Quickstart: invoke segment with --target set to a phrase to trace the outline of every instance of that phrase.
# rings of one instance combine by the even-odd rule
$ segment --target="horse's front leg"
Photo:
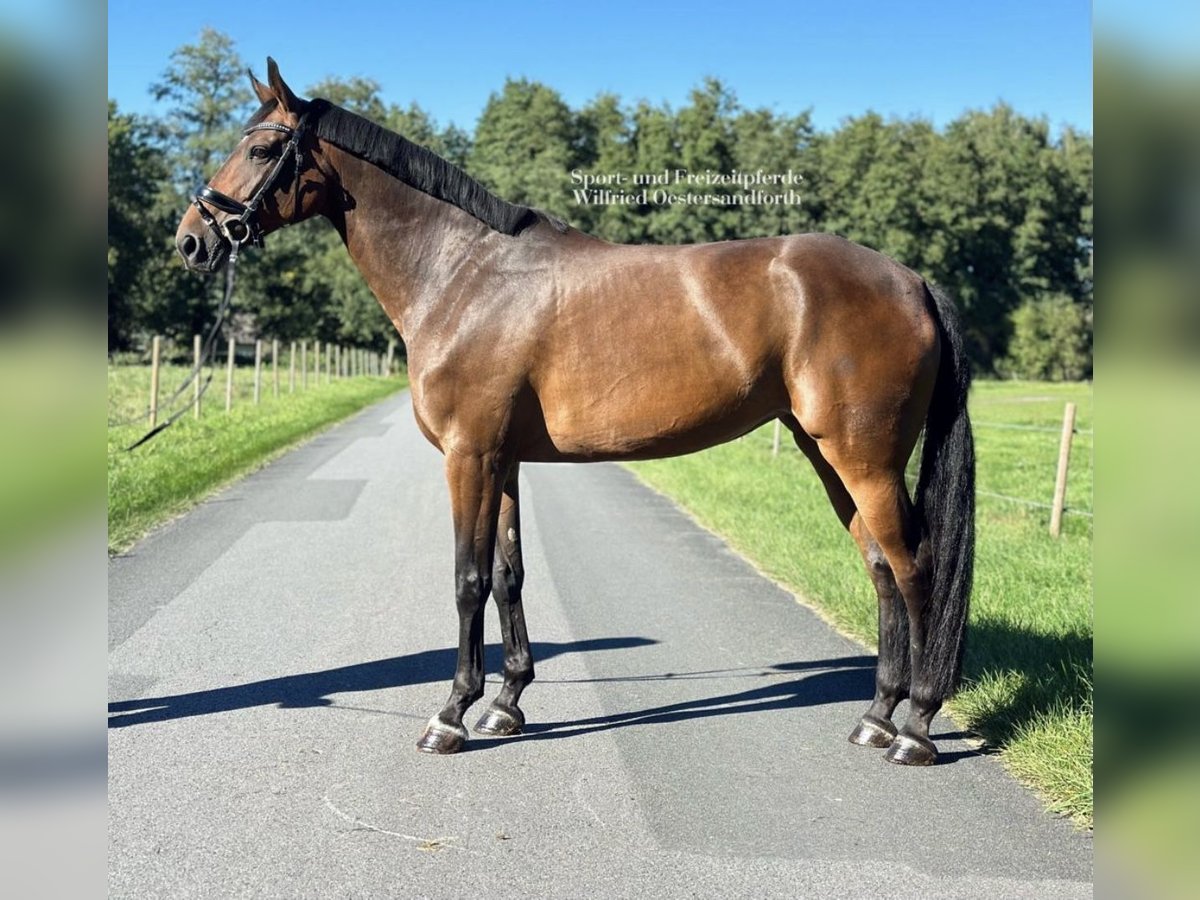
[[[456,601],[459,620],[459,638],[457,667],[450,696],[442,710],[430,720],[417,744],[419,750],[434,753],[454,753],[461,749],[468,736],[462,722],[465,711],[483,695],[483,615],[491,579],[499,501],[503,474],[497,472],[497,459],[494,454],[466,455],[451,450],[446,457],[446,471],[450,494],[455,538],[455,569]]]
[[[519,467],[515,462],[507,475],[500,507],[492,590],[497,607],[504,646],[503,686],[495,700],[487,709],[475,727],[477,732],[490,735],[509,735],[519,733],[524,725],[524,716],[518,705],[522,691],[534,678],[534,666],[523,612],[522,591],[524,576],[521,545],[518,483]]]

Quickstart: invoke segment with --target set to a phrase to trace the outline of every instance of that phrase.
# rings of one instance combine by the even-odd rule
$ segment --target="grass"
[[[264,377],[262,404],[253,405],[253,370],[237,368],[232,412],[224,412],[224,373],[218,374],[204,397],[200,420],[188,413],[154,439],[130,453],[123,450],[146,431],[145,423],[108,428],[108,521],[110,554],[124,550],[155,526],[188,509],[220,487],[262,465],[296,443],[407,385],[405,378],[355,377],[316,385],[311,374],[308,390],[302,390],[298,378],[295,393],[289,393],[287,372],[282,373],[279,397],[269,377]],[[121,421],[148,409],[149,368],[137,366],[109,366],[108,373],[109,421]],[[164,367],[160,381],[163,402],[184,379],[187,367]]]
[[[1092,496],[1092,389],[1090,385],[980,381],[970,396],[978,457],[977,562],[963,688],[949,705],[949,713],[998,752],[1010,771],[1041,794],[1050,808],[1089,828],[1092,819],[1092,518],[1067,514],[1059,541],[1048,536],[1049,509],[1023,506],[991,495],[1000,494],[1048,503],[1052,497],[1063,405],[1070,400],[1079,406],[1068,483],[1068,509],[1090,512]],[[790,447],[772,459],[770,425],[742,439],[693,456],[637,463],[630,467],[649,485],[669,495],[761,568],[809,602],[840,630],[873,648],[876,630],[876,601],[854,544],[837,521],[817,477],[801,454]],[[1054,429],[1044,432],[1006,427],[1015,425]]]

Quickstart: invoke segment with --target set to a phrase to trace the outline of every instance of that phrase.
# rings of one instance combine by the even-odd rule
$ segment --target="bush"
[[[1078,380],[1092,376],[1092,317],[1090,308],[1060,294],[1027,301],[1011,314],[1012,335],[1007,356],[998,367],[1003,375],[1014,378],[1057,381]]]

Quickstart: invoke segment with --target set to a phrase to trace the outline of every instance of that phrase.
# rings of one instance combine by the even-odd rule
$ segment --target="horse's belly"
[[[761,379],[749,384],[733,379],[709,379],[687,385],[673,384],[669,379],[625,377],[616,380],[602,393],[584,394],[578,390],[567,392],[579,399],[574,402],[552,396],[541,396],[546,438],[530,456],[542,461],[636,459],[685,454],[736,438],[786,409],[785,391],[770,389]]]

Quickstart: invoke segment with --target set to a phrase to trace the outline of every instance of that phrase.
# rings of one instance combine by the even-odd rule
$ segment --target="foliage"
[[[110,349],[127,346],[131,338],[128,330],[134,319],[133,307],[145,302],[144,291],[149,288],[146,261],[157,249],[160,232],[168,226],[156,201],[158,187],[168,175],[164,153],[148,141],[148,126],[136,117],[119,113],[115,102],[110,100],[108,106],[108,341]]]
[[[999,366],[1004,375],[1024,379],[1051,380],[1078,380],[1091,375],[1091,349],[1092,341],[1090,309],[1066,296],[1060,294],[1025,302],[1012,315],[1012,335],[1007,356]]]
[[[491,94],[476,127],[473,143],[467,159],[467,170],[507,200],[544,209],[564,216],[568,213],[567,174],[576,162],[577,131],[573,115],[558,93],[545,85],[523,79],[509,79],[500,92]]]

